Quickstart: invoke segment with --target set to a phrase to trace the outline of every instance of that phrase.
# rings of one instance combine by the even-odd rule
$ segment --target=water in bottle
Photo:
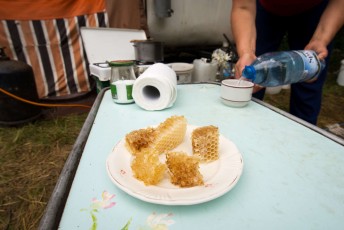
[[[300,50],[298,51],[289,51],[273,52],[264,54],[258,57],[250,66],[246,66],[243,71],[242,76],[245,78],[250,80],[256,84],[267,87],[271,87],[305,81],[317,78],[323,69],[325,65],[324,61],[320,61],[317,56],[315,52],[310,50]]]

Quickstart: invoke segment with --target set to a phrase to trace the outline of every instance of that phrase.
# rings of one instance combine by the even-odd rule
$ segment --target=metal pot
[[[164,59],[164,54],[163,43],[158,41],[146,40],[134,40],[136,41],[132,41],[135,51],[135,57],[136,61],[138,61],[142,63],[149,63],[162,62]]]

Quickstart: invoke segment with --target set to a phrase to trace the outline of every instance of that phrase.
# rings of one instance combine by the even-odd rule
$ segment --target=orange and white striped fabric
[[[32,1],[27,5],[28,1],[22,0],[18,0],[6,1],[0,0],[1,7],[0,12],[0,46],[6,47],[5,52],[12,59],[19,60],[27,63],[33,67],[38,94],[40,98],[44,98],[64,96],[87,92],[91,90],[87,57],[83,47],[80,31],[80,27],[107,27],[108,21],[104,2],[99,0],[52,0],[48,1],[44,0]],[[22,9],[19,13],[14,12],[18,7]],[[59,8],[57,3],[61,3]]]

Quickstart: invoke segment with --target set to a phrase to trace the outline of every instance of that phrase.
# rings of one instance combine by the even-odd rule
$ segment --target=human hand
[[[243,69],[248,65],[251,65],[254,60],[256,60],[257,57],[252,53],[245,53],[239,58],[235,66],[235,78],[237,79],[241,78]],[[253,89],[253,93],[254,93],[264,88],[264,87],[255,84]]]
[[[312,50],[316,52],[318,57],[320,60],[324,60],[328,55],[328,52],[327,47],[325,43],[320,41],[321,40],[311,40],[305,47],[304,49],[307,50]]]
[[[328,52],[327,47],[325,43],[320,41],[321,40],[311,40],[305,47],[304,49],[307,50],[312,50],[316,52],[318,57],[320,60],[324,60],[328,55]],[[311,79],[305,82],[310,83],[311,83],[317,80],[315,79]]]
[[[235,69],[235,78],[239,79],[242,75],[242,72],[246,65],[251,65],[254,60],[256,60],[256,58],[255,54],[251,53],[246,53],[239,57],[238,61],[236,62]]]

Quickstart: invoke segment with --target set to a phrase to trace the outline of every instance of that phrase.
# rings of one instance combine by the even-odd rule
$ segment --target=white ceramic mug
[[[254,83],[245,80],[233,79],[226,79],[221,82],[220,94],[222,103],[223,103],[228,106],[233,107],[243,107],[245,106],[251,101]]]

